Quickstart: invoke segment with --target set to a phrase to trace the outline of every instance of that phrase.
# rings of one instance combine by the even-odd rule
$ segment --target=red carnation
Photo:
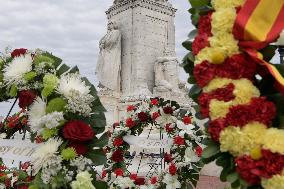
[[[216,73],[216,69],[213,64],[212,64],[207,61],[203,61],[203,62],[195,66],[194,69],[193,73],[197,83],[200,87],[204,87],[205,86],[216,76],[215,71]]]
[[[107,171],[105,170],[102,171],[102,176],[101,177],[102,179],[106,177],[107,175]]]
[[[134,122],[132,118],[128,118],[127,120],[126,118],[126,126],[130,128],[133,128],[136,124],[135,120]]]
[[[127,108],[127,112],[129,112],[135,110],[137,108],[133,105],[129,105]]]
[[[172,114],[173,112],[173,108],[169,106],[167,106],[163,108],[164,113],[167,114]]]
[[[154,185],[155,184],[158,182],[158,178],[155,176],[150,179],[150,183]]]
[[[134,183],[136,183],[134,184],[141,186],[139,185],[144,185],[145,183],[145,178],[141,177],[137,177],[139,178],[136,178]]]
[[[24,90],[20,92],[19,95],[19,107],[23,109],[31,105],[35,99],[37,95],[36,95],[35,91],[29,90]]]
[[[211,46],[210,45],[208,38],[209,40],[209,38],[207,34],[198,34],[195,38],[192,44],[192,51],[194,55],[197,55],[203,48]]]
[[[170,153],[166,153],[165,152],[164,157],[165,162],[169,163],[170,162],[173,160],[172,155]]]
[[[85,155],[88,151],[88,146],[87,148],[86,144],[78,142],[72,142],[67,146],[70,147],[74,148],[77,154],[80,155]]]
[[[11,53],[11,57],[13,58],[23,55],[27,53],[27,49],[21,48],[20,49],[16,49]]]
[[[165,125],[166,132],[170,133],[171,132],[174,130],[171,125],[170,123],[169,123]]]
[[[175,165],[176,164],[171,164],[169,167],[169,172],[171,175],[175,175],[177,171],[177,169]]]
[[[121,123],[117,122],[113,124],[113,129],[114,129],[120,125],[120,124]]]
[[[138,176],[136,176],[138,175],[133,173],[131,174],[130,175],[130,179],[132,180],[136,180]]]
[[[192,124],[191,123],[191,118],[189,116],[185,116],[183,119],[183,123],[186,125]]]
[[[198,157],[201,157],[202,155],[203,149],[199,146],[198,145],[195,149],[195,152]]]
[[[113,172],[117,175],[115,176],[123,176],[124,174],[124,173],[123,169],[119,168],[118,168]]]
[[[123,161],[123,151],[119,150],[115,150],[117,151],[114,151],[111,158],[114,162],[118,163]]]
[[[152,115],[152,119],[155,120],[159,117],[160,117],[160,113],[158,112],[154,112]]]
[[[215,120],[214,120],[210,122],[209,123],[208,131],[211,136],[212,140],[216,141],[217,143],[219,140],[220,134],[223,129],[226,128],[227,124],[226,126],[226,120],[224,119],[217,119]]]
[[[80,142],[91,140],[94,138],[95,134],[93,130],[89,125],[84,122],[80,120],[73,120],[68,122],[64,125],[63,132],[63,137],[72,141],[82,141]]]
[[[210,12],[206,15],[204,15],[199,18],[198,25],[198,33],[201,34],[207,34],[208,36],[212,36],[211,27],[211,22],[212,12]]]
[[[185,139],[184,138],[180,136],[176,136],[175,138],[174,136],[174,144],[180,145],[184,145],[185,143]]]
[[[139,112],[138,115],[138,119],[142,122],[146,122],[148,119],[148,114],[144,112]]]
[[[115,138],[113,142],[113,145],[117,147],[122,145],[124,142],[122,138]]]
[[[158,105],[159,102],[158,99],[152,99],[151,102],[152,105]]]

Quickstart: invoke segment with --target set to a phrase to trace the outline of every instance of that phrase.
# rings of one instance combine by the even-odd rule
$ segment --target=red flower
[[[144,112],[139,112],[138,115],[139,120],[142,122],[146,122],[148,119],[148,114]]]
[[[27,49],[21,48],[20,49],[16,49],[11,53],[11,57],[13,58],[23,55],[27,53]]]
[[[195,149],[195,152],[198,157],[201,157],[202,155],[203,149],[199,146],[198,145]]]
[[[111,158],[114,162],[118,163],[123,161],[123,151],[119,150],[115,150],[117,151],[114,151]]]
[[[194,69],[193,73],[197,83],[200,87],[204,87],[205,86],[216,76],[215,71],[216,73],[216,69],[213,64],[212,64],[207,61],[203,61],[203,62],[195,66]]]
[[[209,14],[200,17],[198,23],[198,33],[201,34],[207,34],[208,36],[212,36],[211,29],[211,22],[212,12],[207,13]]]
[[[126,126],[130,128],[133,128],[136,124],[135,120],[134,122],[132,118],[128,118],[127,120],[126,118]]]
[[[173,159],[171,154],[166,152],[164,155],[164,159],[166,163],[167,162],[168,163],[172,161]]]
[[[216,141],[217,143],[219,140],[220,134],[223,129],[226,128],[227,124],[226,125],[226,120],[224,119],[217,119],[215,120],[214,120],[210,122],[209,123],[208,131],[211,136],[212,140]]]
[[[24,109],[25,108],[31,105],[35,99],[37,95],[36,94],[34,91],[30,90],[24,90],[20,92],[19,95],[19,107]]]
[[[209,37],[207,34],[198,34],[195,38],[192,44],[192,51],[194,55],[197,55],[203,48],[208,47],[210,46],[209,39],[208,41]]]
[[[67,146],[69,147],[73,147],[78,155],[85,155],[88,151],[88,146],[87,148],[86,144],[79,142],[74,141],[76,142],[72,142]]]
[[[171,132],[174,130],[169,122],[168,125],[167,123],[165,127],[166,131],[166,132],[170,133]]]
[[[186,125],[188,125],[192,123],[191,120],[192,119],[188,116],[185,116],[183,119],[183,123]]]
[[[107,175],[107,174],[106,170],[103,170],[102,173],[101,179],[102,177],[102,179],[106,177]]]
[[[115,122],[113,125],[113,129],[119,126],[121,124],[119,122]]]
[[[72,120],[65,124],[63,130],[63,134],[64,138],[74,141],[86,141],[91,140],[94,138],[95,134],[93,130],[89,125],[84,122],[80,120]]]
[[[136,183],[134,184],[141,186],[139,185],[144,185],[145,183],[145,178],[139,177],[137,178],[136,178],[134,183]]]
[[[150,179],[150,183],[154,185],[155,184],[158,182],[158,178],[155,176]]]
[[[138,175],[133,173],[131,174],[130,175],[130,179],[132,180],[136,180],[138,176],[136,176]]]
[[[160,113],[158,112],[154,112],[152,115],[152,119],[155,120],[159,117],[160,117]]]
[[[127,108],[127,112],[129,112],[135,110],[137,108],[133,105],[129,105]]]
[[[169,167],[169,172],[171,175],[175,175],[177,171],[177,169],[175,165],[176,164],[171,164]]]
[[[122,145],[124,142],[122,138],[115,138],[113,142],[113,145],[117,147]]]
[[[31,166],[29,162],[24,162],[26,163],[21,164],[21,168],[22,170],[26,170]]]
[[[163,108],[164,113],[167,114],[172,114],[173,112],[173,108],[169,106],[167,106]]]
[[[174,144],[180,145],[184,145],[185,143],[185,139],[183,137],[179,136],[175,136],[174,139]]]
[[[113,172],[117,175],[115,176],[123,176],[124,174],[124,173],[123,169],[119,168],[118,168]]]
[[[152,105],[158,105],[159,102],[158,99],[152,99],[151,102]]]

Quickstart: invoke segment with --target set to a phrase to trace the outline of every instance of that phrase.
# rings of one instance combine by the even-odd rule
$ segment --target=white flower
[[[176,124],[177,122],[177,127],[182,130],[184,130],[187,134],[192,135],[194,134],[194,130],[192,130],[196,127],[195,126],[191,124],[185,125],[182,121],[178,120],[177,120]]]
[[[63,142],[61,139],[57,138],[50,138],[49,140],[37,148],[35,152],[32,156],[33,160],[32,165],[33,163],[35,170],[36,168],[36,172],[43,166],[42,162],[46,162],[54,156],[57,152],[59,147]]]
[[[68,74],[66,75],[61,76],[57,90],[58,92],[59,93],[63,95],[67,98],[71,97],[74,94],[71,92],[75,91],[79,93],[81,95],[86,95],[90,93],[90,88],[88,85],[87,87],[84,81],[83,82],[79,74]]]
[[[11,185],[13,186],[15,182],[19,181],[18,180],[18,176],[14,176],[14,174],[12,173],[7,174],[7,177],[10,178],[11,178]]]
[[[169,114],[166,114],[162,111],[164,110],[159,111],[161,112],[161,116],[156,119],[156,122],[162,127],[169,123],[175,123],[177,120],[177,118]]]
[[[9,84],[16,83],[20,82],[23,78],[24,74],[30,72],[32,69],[32,64],[33,60],[31,54],[26,54],[28,55],[24,55],[17,57],[14,58],[11,63],[10,63],[3,69],[4,73],[3,72],[4,77],[4,81],[8,83]]]
[[[148,185],[143,185],[138,188],[140,189],[154,189],[157,187],[154,185],[150,184]]]
[[[135,185],[133,181],[134,180],[132,180],[128,177],[124,177],[118,176],[114,182],[115,185],[121,189],[125,189],[135,187]]]
[[[176,175],[173,176],[169,174],[166,174],[163,180],[163,183],[167,184],[166,185],[166,189],[174,189],[181,188],[181,184],[178,180],[178,176]]]
[[[7,134],[5,133],[1,133],[0,135],[0,139],[5,139],[7,136]]]
[[[74,189],[97,189],[93,186],[92,181],[93,179],[91,174],[87,171],[82,172],[78,173],[76,177],[76,181],[73,181],[71,184],[71,188]]]
[[[187,163],[194,162],[198,162],[200,159],[192,149],[192,147],[191,149],[190,147],[186,149],[185,152],[185,156],[184,156],[186,164]]]

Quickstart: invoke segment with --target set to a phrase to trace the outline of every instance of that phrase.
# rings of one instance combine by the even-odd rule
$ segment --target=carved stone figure
[[[99,82],[99,87],[102,88],[118,92],[120,91],[120,81],[121,59],[121,33],[118,29],[118,26],[114,23],[109,21],[107,34],[100,40],[100,51],[97,64],[96,71],[96,75]]]

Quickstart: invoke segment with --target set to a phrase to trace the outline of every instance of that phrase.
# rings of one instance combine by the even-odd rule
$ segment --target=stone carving
[[[121,33],[118,29],[118,26],[113,22],[109,22],[108,25],[108,29],[107,33],[100,41],[100,51],[97,64],[96,71],[96,75],[99,82],[99,87],[104,89],[105,90],[109,90],[117,92],[121,91],[120,90],[120,81],[121,59]]]

